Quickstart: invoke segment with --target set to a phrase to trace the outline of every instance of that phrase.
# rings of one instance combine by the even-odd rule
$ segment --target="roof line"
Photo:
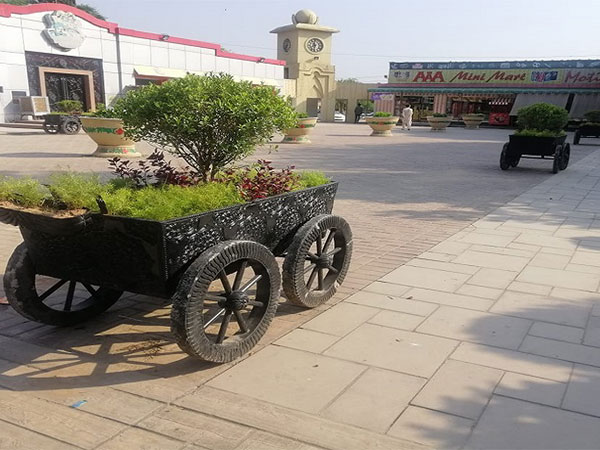
[[[117,23],[107,21],[99,19],[80,9],[63,4],[46,3],[21,6],[8,4],[0,4],[0,17],[10,17],[14,14],[25,15],[39,12],[56,11],[62,11],[69,12],[82,19],[94,25],[105,29],[112,34],[134,37],[190,46],[210,49],[215,51],[215,55],[219,57],[282,66],[286,65],[285,61],[241,54],[226,51],[218,44],[183,38],[119,27]]]

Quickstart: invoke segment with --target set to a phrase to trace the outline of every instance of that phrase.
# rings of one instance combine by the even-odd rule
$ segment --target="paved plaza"
[[[245,359],[225,366],[198,362],[179,350],[169,334],[170,305],[164,300],[127,293],[108,313],[73,329],[57,329],[24,320],[7,306],[0,306],[0,448],[97,449],[387,449],[463,448],[474,449],[596,449],[600,440],[600,213],[600,149],[590,144],[572,147],[572,163],[566,171],[552,176],[550,162],[522,161],[518,168],[503,173],[498,166],[499,152],[510,130],[451,128],[441,134],[417,127],[407,133],[395,129],[393,138],[371,138],[366,125],[318,124],[310,146],[283,145],[275,152],[262,148],[254,158],[271,158],[275,165],[322,170],[341,183],[334,212],[345,217],[353,227],[355,252],[348,278],[332,301],[314,310],[304,310],[282,303],[273,324],[257,349]],[[42,176],[59,169],[106,171],[106,161],[87,157],[95,148],[87,136],[49,136],[37,131],[0,128],[0,174]],[[17,229],[0,224],[0,274],[20,237]]]

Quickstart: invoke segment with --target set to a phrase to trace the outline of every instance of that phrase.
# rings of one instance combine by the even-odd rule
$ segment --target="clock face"
[[[321,52],[324,48],[324,44],[322,40],[317,38],[311,38],[306,42],[306,46],[307,50],[313,53],[317,53]]]
[[[283,46],[282,44],[283,49],[286,53],[289,52],[289,51],[291,47],[291,43],[290,39],[285,39],[283,42]]]

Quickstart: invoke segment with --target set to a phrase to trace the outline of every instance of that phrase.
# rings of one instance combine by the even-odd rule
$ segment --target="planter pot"
[[[282,285],[289,302],[306,307],[319,306],[334,295],[349,267],[352,250],[352,232],[344,218],[331,215],[338,183],[332,183],[190,216],[159,221],[87,213],[77,218],[43,217],[39,214],[0,207],[0,221],[20,226],[24,241],[13,253],[5,272],[6,297],[16,310],[27,318],[51,325],[74,325],[102,313],[116,302],[124,291],[172,299],[171,328],[180,347],[190,355],[213,362],[229,362],[250,351],[264,334],[275,314]],[[35,275],[43,275],[59,280],[36,292]],[[72,297],[77,283],[85,293],[85,300]],[[282,274],[275,256],[285,257]],[[311,244],[324,242],[320,249],[311,253]],[[39,299],[51,295],[47,306]]]
[[[88,135],[98,146],[96,150],[92,156],[101,157],[118,157],[131,158],[143,156],[135,149],[135,141],[124,137],[123,123],[121,119],[93,117],[80,117],[84,130]]]
[[[451,122],[451,118],[449,117],[443,117],[427,116],[427,120],[431,127],[432,131],[442,131],[446,129],[450,124]]]
[[[284,132],[284,136],[283,143],[302,144],[308,144],[311,142],[308,137],[308,136],[312,130],[316,125],[318,118],[314,117],[308,118],[302,118],[298,119],[298,126],[294,128],[286,129]]]
[[[366,118],[366,123],[371,127],[372,131],[371,136],[392,137],[392,132],[391,130],[395,127],[399,120],[399,116],[391,116],[389,117],[374,117]]]
[[[466,114],[462,116],[463,123],[464,122],[467,129],[478,129],[480,125],[483,121],[484,120],[484,116],[479,114]]]

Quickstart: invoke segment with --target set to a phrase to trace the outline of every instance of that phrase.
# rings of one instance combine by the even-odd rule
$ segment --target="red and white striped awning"
[[[499,97],[491,99],[490,98],[489,105],[494,106],[507,106],[514,102],[515,97]]]

